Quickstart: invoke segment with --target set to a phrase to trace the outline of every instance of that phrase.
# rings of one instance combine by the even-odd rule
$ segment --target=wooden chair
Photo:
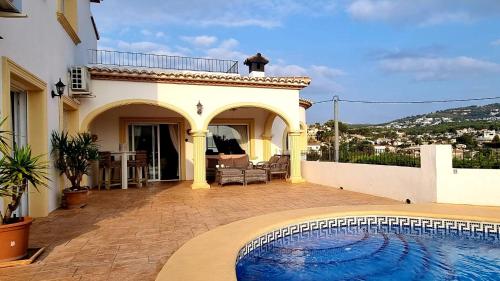
[[[121,161],[115,161],[111,154],[111,152],[107,151],[99,152],[99,165],[98,172],[99,170],[98,177],[98,190],[100,190],[103,182],[104,182],[105,188],[109,190],[113,182],[115,182],[113,179],[113,173],[117,170],[119,174],[121,170]],[[116,181],[118,185],[120,181]]]
[[[148,185],[149,175],[149,165],[148,160],[147,151],[142,150],[138,150],[135,154],[135,158],[136,159],[127,161],[127,167],[136,169],[135,170],[135,174],[134,183],[135,183],[140,187],[144,182],[147,186]]]

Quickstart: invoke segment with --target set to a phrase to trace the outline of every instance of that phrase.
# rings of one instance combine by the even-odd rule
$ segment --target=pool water
[[[500,280],[500,243],[498,239],[489,239],[484,237],[471,235],[445,234],[434,235],[426,234],[403,233],[389,229],[357,228],[343,227],[345,228],[330,228],[303,232],[283,237],[255,249],[239,260],[236,267],[238,281],[258,281],[333,280]]]

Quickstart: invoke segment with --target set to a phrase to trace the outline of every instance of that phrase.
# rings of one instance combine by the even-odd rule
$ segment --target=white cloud
[[[414,79],[419,81],[426,80],[442,80],[466,76],[500,72],[500,64],[492,62],[464,56],[450,58],[442,57],[407,57],[383,59],[379,61],[381,69],[389,73],[403,73],[412,75]]]
[[[301,66],[293,64],[286,64],[282,61],[277,64],[273,64],[271,63],[267,66],[266,75],[271,76],[305,76],[310,77],[312,81],[310,86],[307,88],[307,92],[312,95],[323,94],[330,94],[330,93],[342,91],[343,87],[338,83],[338,78],[347,74],[343,70],[321,65]]]
[[[500,15],[500,1],[494,0],[471,1],[469,0],[419,0],[403,1],[381,0],[353,0],[347,7],[346,11],[355,19],[369,21],[381,21],[401,23],[415,23],[421,26],[435,25],[437,24],[457,22],[468,22],[482,18],[496,16]]]
[[[159,31],[155,33],[155,37],[157,38],[161,38],[165,37],[165,33],[160,31]]]
[[[219,45],[213,48],[206,49],[204,52],[206,57],[212,58],[232,60],[237,60],[241,63],[246,58],[250,56],[236,49],[239,45],[239,41],[233,38],[231,38],[222,41]]]
[[[281,26],[288,17],[301,15],[318,16],[329,14],[335,10],[337,0],[317,0],[313,1],[293,0],[269,0],[265,1],[237,0],[232,1],[222,0],[192,0],[188,1],[182,0],[148,0],[146,5],[144,1],[128,0],[106,0],[101,4],[93,7],[93,12],[99,19],[100,26],[104,31],[115,30],[123,26],[146,26],[157,27],[168,24],[188,25],[200,27],[243,27],[252,26],[264,28],[273,28]]]
[[[147,41],[143,41],[129,42],[121,40],[110,42],[112,44],[111,48],[115,48],[121,51],[135,52],[144,53],[148,53],[162,55],[185,56],[184,52],[174,51],[167,45],[154,42]]]
[[[208,47],[212,45],[217,42],[218,38],[214,36],[203,35],[199,36],[193,36],[195,37],[189,36],[185,36],[181,37],[182,40],[187,42],[197,47]]]
[[[491,45],[496,46],[500,46],[500,39],[498,39],[492,42],[491,41]]]

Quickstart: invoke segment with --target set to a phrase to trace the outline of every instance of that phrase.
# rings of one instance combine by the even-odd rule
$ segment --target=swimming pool
[[[267,280],[271,281],[318,280],[500,280],[500,224],[430,218],[386,216],[363,216],[361,217],[344,217],[311,221],[284,227],[262,235],[247,244],[240,251],[236,265],[237,277],[239,281]]]

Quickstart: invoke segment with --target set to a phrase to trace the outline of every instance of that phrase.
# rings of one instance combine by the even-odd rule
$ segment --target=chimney
[[[265,66],[269,61],[259,53],[257,53],[257,54],[246,59],[244,62],[245,65],[249,66],[249,76],[252,77],[265,77]]]

